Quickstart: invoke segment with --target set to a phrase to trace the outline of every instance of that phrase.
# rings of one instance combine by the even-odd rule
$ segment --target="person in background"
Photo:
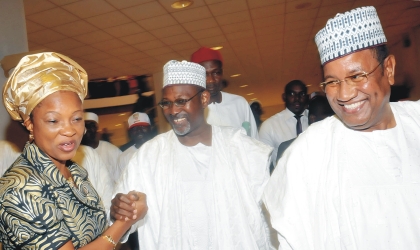
[[[286,105],[286,109],[274,115],[263,122],[259,131],[259,140],[271,146],[275,149],[277,149],[282,142],[295,138],[308,127],[308,112],[307,108],[308,98],[306,85],[301,80],[293,80],[286,85],[282,97]],[[272,164],[271,168],[275,167],[277,156],[277,151],[278,150],[273,150],[272,157]]]
[[[255,101],[250,102],[250,107],[256,122],[257,128],[258,129],[259,129],[262,123],[261,116],[264,112],[263,113],[261,102],[257,100],[253,100]]]
[[[315,36],[315,41],[319,51],[323,73],[323,81],[320,85],[324,91],[331,107],[336,115],[311,125],[306,132],[299,136],[284,154],[277,165],[264,192],[264,202],[270,214],[273,227],[277,230],[281,249],[322,249],[331,250],[344,249],[348,250],[369,249],[420,249],[420,198],[420,155],[419,151],[420,133],[420,101],[389,102],[390,88],[395,82],[395,57],[389,54],[386,45],[387,41],[375,8],[368,5],[335,15]]]
[[[11,166],[20,155],[21,153],[17,146],[11,142],[3,140],[0,140],[0,151],[2,156],[0,160],[0,176]]]
[[[206,117],[207,122],[212,125],[238,127],[244,127],[248,135],[254,138],[258,138],[258,131],[255,119],[249,106],[247,101],[243,97],[236,95],[227,93],[222,91],[223,87],[223,61],[222,56],[219,51],[204,47],[202,47],[191,55],[191,62],[197,63],[203,66],[206,70],[206,88],[210,95],[210,104],[208,105]]]
[[[172,125],[172,130],[157,136],[147,142],[135,152],[121,177],[115,190],[117,194],[114,199],[111,214],[127,214],[133,208],[121,201],[130,190],[136,190],[147,194],[149,211],[145,218],[133,227],[131,231],[138,229],[141,249],[271,249],[269,230],[262,213],[260,196],[269,177],[268,164],[272,148],[246,135],[242,128],[222,127],[208,124],[205,119],[204,110],[210,102],[210,93],[205,89],[206,85],[205,68],[198,64],[184,61],[180,62],[171,60],[163,68],[164,75],[162,99],[159,103],[167,120]]]
[[[124,151],[119,157],[117,162],[118,170],[117,175],[120,176],[120,175],[128,164],[130,159],[137,150],[146,142],[152,138],[151,131],[151,126],[149,116],[145,113],[136,112],[128,118],[128,123],[129,127],[128,132],[130,139],[133,143],[133,145]]]
[[[12,119],[23,123],[29,133],[29,141],[18,158],[0,179],[0,238],[4,249],[58,249],[62,250],[83,249],[114,249],[117,242],[132,224],[143,217],[147,211],[145,196],[140,193],[131,193],[140,199],[132,203],[135,216],[116,221],[108,228],[107,216],[101,199],[89,180],[87,171],[70,160],[74,155],[81,141],[85,128],[83,118],[83,101],[87,91],[87,72],[69,57],[53,52],[46,52],[23,57],[5,84],[3,92],[3,102]]]
[[[310,99],[308,107],[308,115],[309,125],[322,120],[326,118],[335,114],[328,102],[327,98],[326,97],[321,95],[317,95]],[[278,148],[277,157],[276,163],[277,163],[279,159],[280,159],[284,152],[292,143],[296,138],[292,139],[284,142],[282,142]]]
[[[99,140],[99,137],[97,135],[99,119],[95,113],[89,112],[85,112],[84,115],[86,130],[86,132],[82,140],[82,145],[90,146],[95,150],[104,161],[105,165],[108,169],[108,171],[113,179],[114,183],[118,180],[118,176],[114,173],[118,172],[117,163],[118,158],[122,152],[119,148],[108,142],[107,141]]]

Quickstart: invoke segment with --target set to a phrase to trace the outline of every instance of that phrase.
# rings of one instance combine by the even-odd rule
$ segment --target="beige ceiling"
[[[339,12],[343,12],[359,6],[374,5],[377,9],[390,45],[394,44],[413,27],[420,25],[420,2],[409,0],[224,0],[194,0],[194,5],[182,10],[175,10],[170,7],[172,0],[24,0],[29,46],[30,51],[44,48],[68,55],[78,62],[88,71],[90,79],[112,76],[150,74],[161,71],[163,65],[170,59],[189,59],[190,55],[201,46],[223,46],[225,78],[231,83],[226,91],[242,95],[248,99],[257,98],[263,102],[264,106],[276,105],[281,102],[280,95],[285,84],[292,79],[302,79],[309,85],[312,92],[318,90],[317,83],[321,80],[319,60],[313,37],[329,18]],[[241,74],[241,77],[229,78],[231,74]],[[245,83],[248,87],[241,88]]]

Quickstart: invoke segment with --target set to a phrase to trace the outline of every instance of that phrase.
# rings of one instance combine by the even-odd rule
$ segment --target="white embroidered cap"
[[[94,114],[96,113],[89,112],[85,112],[84,115],[84,120],[87,121],[95,121],[97,124],[99,120],[98,118],[98,115]]]
[[[206,89],[206,72],[204,67],[196,63],[188,62],[184,60],[182,62],[174,60],[171,60],[164,65],[163,70],[164,75],[163,84],[163,88],[169,85],[178,84],[192,84],[200,86]]]
[[[315,37],[315,41],[320,55],[322,65],[333,60],[355,52],[361,50],[371,47],[378,46],[386,43],[387,41],[378,16],[376,10],[373,6],[367,6],[354,9],[344,13],[338,13],[335,17],[328,20],[326,26],[317,33]]]
[[[128,121],[129,129],[133,127],[140,126],[150,126],[150,120],[147,114],[145,113],[135,112],[129,117]]]

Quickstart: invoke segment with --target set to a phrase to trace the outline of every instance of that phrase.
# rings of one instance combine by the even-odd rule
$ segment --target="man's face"
[[[89,141],[90,142],[95,140],[97,131],[98,129],[98,125],[95,121],[85,120],[86,133],[85,134],[83,137],[84,142],[85,141]]]
[[[141,125],[137,126],[135,126],[129,129],[129,135],[131,140],[135,141],[136,146],[137,145],[141,145],[150,139],[151,133],[151,126],[149,125],[147,126]]]
[[[199,127],[205,123],[204,113],[204,109],[208,104],[209,98],[209,94],[206,90],[196,96],[186,103],[184,107],[178,107],[174,104],[170,107],[163,110],[165,117],[172,127],[174,131],[177,135],[183,136],[192,133]],[[181,84],[179,85],[173,85],[165,87],[162,92],[162,101],[168,101],[173,102],[177,99],[189,99],[195,95],[200,91],[195,85],[187,84]]]
[[[223,87],[222,81],[223,79],[223,70],[220,62],[213,60],[209,61],[205,61],[200,63],[206,70],[206,88],[210,93],[211,96],[216,96],[219,94]]]
[[[293,84],[283,95],[283,99],[285,102],[287,108],[292,112],[297,115],[298,115],[302,114],[306,107],[308,98],[306,91],[302,85],[298,84]]]
[[[333,88],[326,88],[326,95],[331,106],[338,117],[350,128],[356,130],[374,131],[393,118],[387,107],[389,101],[390,91],[390,87],[394,82],[394,74],[395,60],[393,56],[388,56],[383,63],[384,69],[381,65],[367,77],[367,81],[363,81],[360,83],[351,85],[343,81],[337,86]],[[323,67],[325,81],[336,80],[341,80],[348,76],[354,75],[363,72],[371,72],[379,63],[370,49],[357,52],[328,63]]]

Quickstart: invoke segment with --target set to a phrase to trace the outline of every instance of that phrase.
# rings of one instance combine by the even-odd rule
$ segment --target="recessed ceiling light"
[[[231,77],[237,77],[241,75],[242,74],[235,74],[233,75],[229,76]]]
[[[246,95],[253,95],[255,93],[249,93]]]
[[[313,85],[309,84],[305,86],[310,87]]]
[[[122,113],[117,116],[125,116],[127,114],[124,113]]]
[[[239,87],[243,88],[249,86],[247,85],[242,85]]]
[[[223,48],[223,46],[214,46],[216,47],[211,47],[211,49],[215,50],[219,50]]]
[[[117,124],[114,126],[121,126],[123,124]]]
[[[257,98],[253,98],[249,100],[252,100],[250,101],[257,100]]]
[[[191,0],[180,0],[178,1],[177,1],[172,4],[171,5],[172,8],[176,9],[180,9],[185,8],[193,4],[193,1]]]

